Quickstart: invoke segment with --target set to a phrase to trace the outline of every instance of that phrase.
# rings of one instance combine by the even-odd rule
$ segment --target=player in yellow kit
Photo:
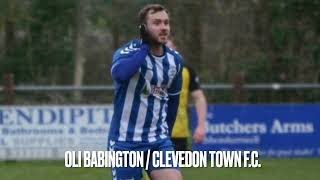
[[[185,64],[184,65],[182,73],[183,79],[182,89],[180,95],[180,99],[178,112],[176,120],[173,128],[172,135],[172,140],[175,145],[175,150],[187,150],[188,140],[190,133],[188,113],[189,95],[191,95],[191,97],[194,102],[197,114],[197,119],[198,121],[197,126],[194,132],[193,137],[194,142],[199,143],[203,142],[205,135],[205,130],[207,111],[207,105],[206,98],[202,89],[199,82],[199,78],[191,67]],[[169,48],[176,49],[176,47],[174,43],[171,38],[166,44]]]

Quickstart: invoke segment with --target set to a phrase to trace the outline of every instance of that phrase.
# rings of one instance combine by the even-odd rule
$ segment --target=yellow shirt
[[[180,95],[179,109],[178,107],[177,117],[173,128],[172,135],[172,137],[179,138],[184,138],[190,136],[189,127],[188,109],[189,95],[190,90],[191,92],[200,88],[199,81],[198,83],[198,78],[190,67],[186,66],[184,66],[182,73],[183,80],[182,81],[182,89]]]

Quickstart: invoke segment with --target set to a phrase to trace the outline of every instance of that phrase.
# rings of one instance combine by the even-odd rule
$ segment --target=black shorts
[[[175,138],[173,137],[171,138],[174,145],[175,150],[178,151],[184,151],[188,150],[188,139],[187,137],[183,138]]]

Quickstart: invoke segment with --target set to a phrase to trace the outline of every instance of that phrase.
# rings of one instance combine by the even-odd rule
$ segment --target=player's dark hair
[[[140,10],[140,11],[138,15],[140,25],[141,24],[145,24],[146,22],[146,18],[148,13],[150,12],[152,14],[160,11],[164,11],[168,14],[169,14],[167,9],[163,6],[159,4],[149,4],[145,6]]]

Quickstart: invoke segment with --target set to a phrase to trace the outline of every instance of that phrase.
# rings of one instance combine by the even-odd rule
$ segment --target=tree
[[[85,0],[79,0],[77,1],[75,18],[74,39],[74,85],[77,86],[81,86],[83,83],[84,69],[84,65],[86,61],[86,58],[84,53],[85,51],[84,33],[86,28],[86,18],[84,10],[87,5]],[[79,91],[75,91],[74,96],[76,100],[80,100],[81,98],[81,92]]]

